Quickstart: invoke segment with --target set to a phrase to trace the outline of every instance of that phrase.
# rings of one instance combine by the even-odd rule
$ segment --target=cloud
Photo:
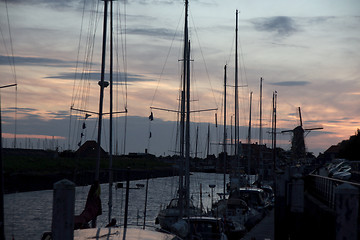
[[[32,57],[28,57],[14,56],[14,58],[13,59],[16,65],[31,66],[35,66],[56,67],[71,67],[73,66],[77,63],[73,61],[66,61],[58,59],[50,58]],[[0,55],[0,65],[8,65],[12,60],[10,56]]]
[[[33,108],[22,108],[18,107],[18,108],[13,107],[9,107],[5,109],[2,109],[2,112],[6,111],[11,112],[15,111],[16,110],[23,112],[30,112],[37,111],[37,109]]]
[[[60,0],[62,1],[56,0],[10,0],[12,1],[7,1],[8,3],[16,5],[20,5],[24,4],[29,5],[43,5],[51,8],[60,9],[72,8],[73,6],[81,3],[83,1],[79,0]],[[6,2],[6,0],[0,0],[0,2]]]
[[[302,45],[289,44],[277,43],[273,42],[270,44],[281,47],[285,47],[300,48],[307,49],[310,47]]]
[[[132,2],[137,2],[138,4],[145,5],[151,5],[149,4],[153,5],[157,4],[158,5],[167,4],[165,5],[170,5],[175,4],[173,3],[177,1],[165,0],[136,0],[138,1],[134,1]]]
[[[126,78],[127,82],[138,82],[151,81],[155,81],[154,79],[150,79],[145,77],[144,75],[127,73]],[[64,79],[73,80],[75,76],[76,75],[72,72],[67,72],[69,73],[61,73],[58,75],[48,76],[45,78],[50,79]],[[99,81],[101,78],[101,73],[99,72],[92,72],[88,73],[84,73],[84,78],[85,78],[89,80],[94,80]],[[114,82],[123,83],[125,82],[124,76],[125,76],[123,72],[114,72],[113,74],[113,78],[119,80],[114,80]],[[109,73],[105,73],[105,79],[110,79]],[[80,78],[81,73],[78,73],[78,77],[76,78]]]
[[[277,82],[269,83],[270,85],[283,86],[290,86],[288,87],[295,86],[304,86],[310,84],[310,82],[308,81],[285,81],[281,82]]]
[[[135,28],[131,29],[132,28],[126,30],[127,35],[128,34],[137,35],[142,35],[154,37],[161,37],[165,39],[173,39],[176,35],[177,34],[173,31],[169,29],[163,28]]]
[[[295,22],[293,18],[285,16],[278,16],[274,17],[257,19],[251,22],[254,24],[255,28],[256,29],[260,31],[273,32],[277,33],[277,35],[284,37],[290,36],[291,35],[299,31],[298,27]]]

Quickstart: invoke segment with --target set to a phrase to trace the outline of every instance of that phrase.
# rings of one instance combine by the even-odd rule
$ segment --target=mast
[[[273,94],[273,112],[272,129],[272,139],[273,157],[273,169],[275,175],[276,163],[276,113],[277,97],[277,93],[276,90]]]
[[[239,134],[239,108],[238,103],[239,105],[238,98],[238,10],[236,10],[236,26],[235,31],[236,35],[235,40],[235,156],[238,163],[238,154]]]
[[[102,52],[101,73],[101,80],[99,81],[100,89],[99,110],[98,126],[97,147],[97,158],[95,174],[95,181],[99,181],[100,157],[101,159],[101,137],[102,125],[103,107],[103,103],[104,89],[107,85],[104,80],[105,74],[105,66],[106,46],[107,24],[107,20],[108,2],[109,0],[104,0],[104,12],[103,33]]]
[[[190,141],[190,42],[189,40],[188,45],[186,62],[187,66],[187,79],[186,84],[187,82],[187,89],[186,87],[187,92],[186,97],[186,107],[187,105],[186,112],[186,144],[185,151],[186,155],[185,170],[185,179],[186,199],[186,212],[187,216],[189,216],[189,212],[190,192]]]
[[[264,170],[263,160],[262,143],[263,145],[262,128],[262,85],[263,79],[261,76],[260,81],[260,115],[259,132],[259,156],[258,167],[263,170]],[[262,177],[261,174],[260,177]]]
[[[210,124],[208,124],[208,128],[207,141],[207,156],[205,157],[208,157],[210,153]]]
[[[112,1],[110,0],[104,0],[104,12],[103,33],[102,51],[101,68],[101,79],[98,84],[100,85],[100,94],[99,105],[98,122],[98,126],[97,147],[97,157],[95,173],[95,181],[98,182],[99,180],[100,163],[101,155],[101,140],[102,124],[103,108],[104,88],[108,86],[108,83],[104,81],[105,75],[105,66],[106,46],[107,24],[108,1]],[[92,222],[92,227],[96,227],[96,217]]]
[[[190,95],[189,91],[190,89],[189,83],[190,79],[188,59],[189,51],[188,49],[190,44],[188,40],[188,0],[185,0],[185,9],[184,32],[184,41],[183,64],[183,76],[181,98],[181,116],[180,127],[181,131],[180,136],[180,163],[179,186],[179,200],[180,216],[182,219],[183,215],[184,199],[185,201],[186,212],[188,212],[188,189],[187,191],[189,177],[188,168],[188,152],[190,145],[187,144],[189,135],[189,127],[188,129],[189,121],[189,114],[190,110],[188,110],[190,107],[189,101]],[[186,118],[186,127],[185,124],[185,116]],[[185,178],[185,185],[184,182],[184,176]],[[185,173],[183,172],[185,168]]]
[[[233,117],[231,114],[231,122],[230,126],[231,124],[230,128],[231,127],[230,131],[231,129],[230,134],[231,132],[230,136],[231,134],[231,155],[234,151],[233,150],[234,146],[233,139],[233,119],[232,121]]]
[[[109,195],[108,206],[109,210],[108,215],[108,221],[110,224],[112,212],[112,197],[113,177],[112,160],[113,150],[113,142],[112,144],[113,138],[113,1],[111,1],[110,4],[110,115],[109,138],[109,191]]]
[[[259,132],[259,145],[262,145],[262,85],[263,79],[261,76],[260,81],[260,122],[259,126],[260,124],[259,129],[260,129]]]
[[[227,74],[226,69],[227,71],[227,67],[225,64],[224,69],[224,123],[223,147],[223,164],[224,168],[223,185],[223,197],[225,200],[226,186],[226,171],[227,167],[226,164],[227,150],[226,141],[227,137],[226,130],[226,88]]]
[[[250,92],[250,103],[249,116],[249,120],[248,137],[248,175],[250,175],[250,169],[251,171],[250,167],[251,151],[251,116],[252,100],[252,96],[253,92]]]
[[[0,239],[5,239],[5,235],[4,216],[4,178],[3,174],[4,170],[3,158],[2,143],[2,127],[1,108],[1,93],[0,96]],[[17,86],[17,84],[9,84],[11,85],[1,86],[0,85],[0,89],[14,86]]]
[[[0,180],[0,239],[5,239],[4,212],[4,178],[3,174],[4,170],[3,156],[2,145],[2,127],[1,108],[1,95],[0,98],[0,175],[1,173]]]
[[[199,128],[197,125],[196,132],[196,138],[195,153],[195,158],[197,158],[198,143],[198,132]]]

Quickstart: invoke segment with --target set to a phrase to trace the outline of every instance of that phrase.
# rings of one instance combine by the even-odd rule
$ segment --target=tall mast
[[[210,153],[210,124],[208,124],[208,128],[207,141],[207,156],[205,157],[208,157]]]
[[[235,31],[236,35],[235,40],[235,156],[238,161],[238,155],[239,155],[238,151],[239,137],[239,108],[238,103],[239,105],[238,98],[238,10],[236,10],[236,27]]]
[[[259,145],[262,145],[262,85],[263,79],[261,76],[260,81],[260,122],[259,126],[260,124],[259,129],[260,129],[259,132]]]
[[[190,76],[188,70],[189,65],[188,62],[188,54],[189,56],[188,47],[188,4],[188,0],[185,0],[185,9],[184,32],[184,40],[183,63],[183,76],[181,98],[181,116],[180,127],[181,131],[180,136],[180,163],[179,186],[179,193],[180,193],[179,197],[180,217],[184,216],[183,215],[183,204],[185,199],[185,206],[187,212],[188,199],[187,192],[186,188],[188,184],[188,175],[187,152],[188,148],[187,144],[188,126],[185,130],[185,115],[186,117],[186,121],[188,125],[188,117],[185,113],[190,106],[187,98],[190,93],[187,93],[188,87],[188,83]],[[185,176],[185,186],[184,183],[184,174]],[[184,172],[184,164],[185,166],[185,175]]]
[[[4,214],[4,178],[3,174],[4,170],[3,156],[2,145],[2,127],[1,108],[1,94],[0,96],[0,175],[1,173],[0,180],[0,239],[5,239],[5,233]]]
[[[101,139],[102,123],[103,107],[103,103],[104,89],[106,85],[104,80],[105,72],[105,67],[106,45],[107,25],[107,21],[108,1],[110,0],[104,0],[104,12],[103,33],[102,52],[101,73],[101,79],[99,83],[100,87],[99,111],[98,127],[97,146],[97,157],[95,177],[95,181],[98,181],[99,179],[100,160],[101,156]]]
[[[185,179],[186,199],[186,210],[187,216],[189,216],[189,212],[190,192],[190,172],[189,174],[190,168],[190,40],[188,43],[188,48],[186,61],[187,67],[187,74],[186,103],[186,144],[185,151],[186,155],[185,170]]]
[[[108,221],[110,224],[112,212],[112,197],[113,175],[112,163],[113,147],[113,1],[111,1],[110,4],[110,114],[109,139],[110,144],[109,147],[109,195],[108,206],[109,210],[108,215]]]
[[[197,158],[198,143],[198,132],[199,128],[197,125],[196,132],[196,138],[195,153],[195,158]]]
[[[231,114],[231,125],[230,123],[231,127],[230,125],[231,130],[230,128],[231,142],[231,155],[232,155],[234,151],[233,150],[234,146],[233,139],[233,119],[232,121],[233,117]]]
[[[224,168],[223,185],[223,197],[225,200],[226,186],[226,171],[227,167],[226,164],[227,150],[226,141],[227,137],[226,130],[226,90],[227,78],[227,74],[226,69],[227,71],[227,67],[225,64],[224,69],[224,124],[223,147],[223,164]]]
[[[276,118],[277,112],[276,108],[277,102],[277,93],[276,90],[273,94],[273,112],[272,129],[272,139],[273,157],[273,169],[275,175],[276,163]]]
[[[252,96],[253,92],[250,92],[250,103],[249,116],[249,120],[248,137],[248,175],[250,175],[250,167],[251,151],[251,119],[252,115],[251,117],[252,103]]]
[[[259,132],[259,158],[258,167],[261,167],[259,168],[264,169],[263,160],[262,143],[263,145],[262,132],[262,85],[263,79],[261,76],[260,81],[260,115]]]
[[[0,96],[0,239],[5,239],[5,233],[4,214],[4,178],[3,174],[4,170],[3,166],[4,166],[3,160],[2,137],[2,127],[1,108],[1,93]],[[1,86],[0,85],[0,89],[14,86],[17,86],[17,84],[9,84],[11,85]]]

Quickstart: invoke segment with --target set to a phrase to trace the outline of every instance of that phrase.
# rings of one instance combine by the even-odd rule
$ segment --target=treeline
[[[339,143],[339,157],[342,158],[350,160],[356,160],[360,161],[360,129],[357,129],[357,132],[347,140],[343,140],[343,141]]]

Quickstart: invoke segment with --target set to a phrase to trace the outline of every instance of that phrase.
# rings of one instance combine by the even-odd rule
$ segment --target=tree
[[[357,129],[357,131],[354,136],[350,136],[349,140],[344,140],[340,143],[339,156],[340,158],[344,158],[350,160],[360,160],[360,129]]]

